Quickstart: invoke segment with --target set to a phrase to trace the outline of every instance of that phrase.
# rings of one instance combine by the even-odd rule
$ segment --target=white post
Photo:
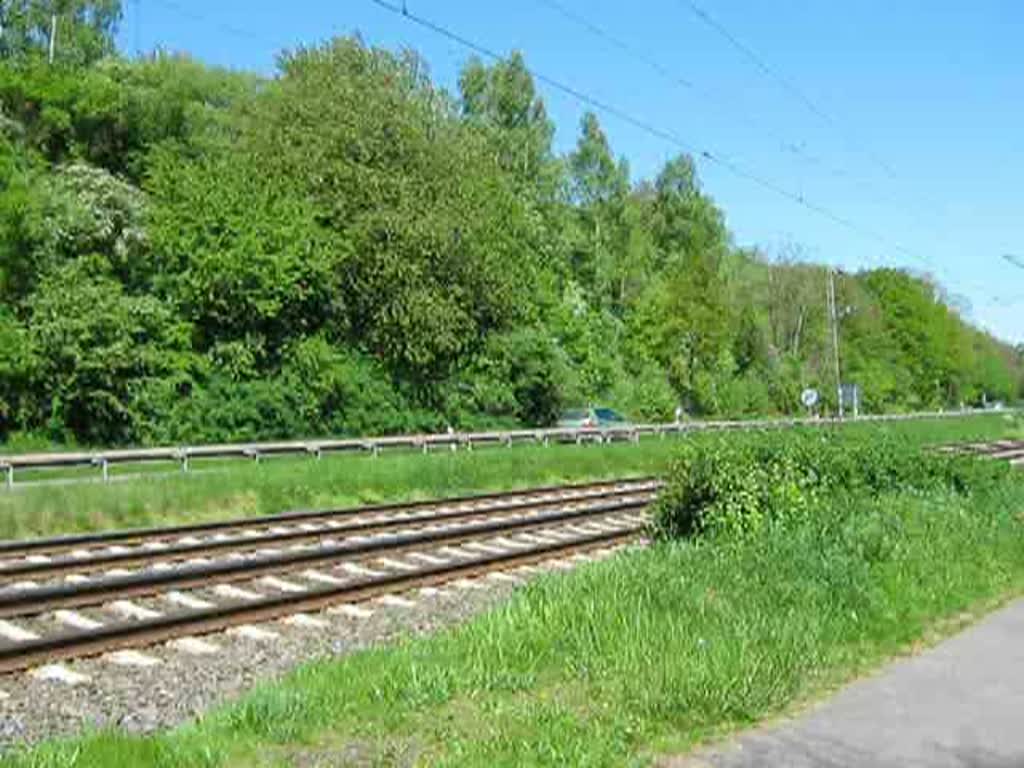
[[[55,50],[57,30],[57,14],[55,13],[51,15],[51,26],[49,40],[48,60],[50,64],[53,64],[55,55]]]
[[[828,268],[828,279],[827,294],[829,315],[831,319],[833,342],[834,362],[838,400],[838,415],[840,420],[844,418],[844,410],[842,384],[840,365],[839,335],[834,276],[834,269]]]

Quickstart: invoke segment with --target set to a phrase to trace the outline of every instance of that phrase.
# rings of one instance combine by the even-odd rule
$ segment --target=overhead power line
[[[1008,254],[1003,254],[1003,258],[1011,264],[1019,268],[1024,269],[1024,258],[1012,254],[1006,253]]]
[[[738,118],[753,130],[771,135],[783,150],[804,159],[808,164],[821,166],[833,176],[846,179],[851,183],[885,197],[894,204],[900,204],[898,197],[865,180],[857,178],[846,170],[832,165],[804,150],[801,144],[751,116],[735,109],[728,99],[712,89],[700,86],[695,82],[672,71],[650,55],[634,47],[579,13],[567,7],[559,0],[534,0],[539,4],[549,8],[625,54],[639,60],[666,80],[680,88],[693,91],[715,103],[723,110]]]
[[[819,107],[801,90],[767,63],[761,56],[735,36],[701,7],[691,0],[679,0],[682,4],[686,5],[699,19],[722,37],[756,66],[761,72],[774,81],[798,100],[810,111],[825,121],[834,125],[835,121],[829,114]]]
[[[650,135],[719,167],[739,178],[746,180],[858,234],[887,245],[900,253],[925,263],[929,268],[935,268],[927,259],[895,242],[889,237],[844,217],[769,179],[749,170],[721,155],[706,149],[698,149],[675,133],[635,116],[621,108],[592,96],[573,86],[528,66],[527,71],[534,78],[592,108],[612,116]],[[386,0],[368,0],[373,4],[493,61],[503,61],[506,57],[440,24],[409,11],[406,5]]]
[[[226,34],[239,38],[246,39],[265,45],[269,45],[276,49],[281,45],[265,37],[208,16],[191,10],[175,0],[150,0],[169,10],[194,21],[213,25]]]
[[[633,115],[615,105],[590,95],[562,81],[531,68],[526,68],[532,77],[594,109],[609,115],[645,133],[675,146],[689,154],[721,168],[738,178],[745,180],[851,231],[880,243],[933,269],[934,265],[927,259],[877,231],[859,224],[761,175],[749,170],[720,153],[698,148],[675,133]],[[385,0],[369,0],[374,4],[391,13],[402,16],[410,22],[458,44],[493,61],[503,61],[506,57],[441,25],[408,11],[406,2],[398,3]],[[223,31],[234,36],[247,38],[277,47],[277,43],[250,31],[215,20],[212,23]],[[185,8],[175,0],[151,0],[175,12],[201,22],[211,23],[211,18]]]
[[[689,9],[700,21],[711,29],[746,58],[766,77],[774,82],[808,110],[831,128],[850,149],[860,154],[880,169],[892,180],[897,180],[898,176],[890,164],[843,127],[842,123],[819,105],[791,80],[783,75],[773,67],[758,53],[732,33],[694,0],[678,0],[680,4]],[[944,216],[943,211],[933,203],[927,201],[925,205],[933,215]]]
[[[625,54],[642,62],[668,82],[684,90],[695,92],[727,109],[752,129],[771,135],[783,150],[804,157],[808,162],[816,164],[822,161],[818,158],[810,155],[800,145],[763,123],[742,112],[734,112],[731,105],[719,94],[672,70],[650,55],[623,40],[581,14],[569,8],[557,0],[534,0],[539,4],[547,7]]]

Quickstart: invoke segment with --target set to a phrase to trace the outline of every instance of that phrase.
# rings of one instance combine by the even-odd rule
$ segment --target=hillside
[[[615,404],[637,419],[669,418],[679,403],[694,415],[794,412],[802,387],[835,391],[825,309],[825,269],[797,258],[781,261],[734,246],[721,209],[701,186],[691,158],[676,156],[652,179],[632,180],[626,162],[616,157],[595,115],[583,118],[575,151],[560,157],[552,150],[553,125],[518,54],[496,67],[468,61],[454,95],[436,87],[416,54],[372,49],[349,37],[282,55],[275,78],[209,68],[185,55],[158,53],[136,60],[119,58],[111,42],[119,4],[107,0],[81,15],[58,60],[46,62],[36,19],[6,18],[0,64],[0,437],[110,444],[243,439],[552,422],[561,408],[591,400]],[[1019,398],[1024,390],[1024,355],[970,325],[926,276],[885,269],[838,276],[844,379],[861,384],[865,409],[876,411],[953,406]]]

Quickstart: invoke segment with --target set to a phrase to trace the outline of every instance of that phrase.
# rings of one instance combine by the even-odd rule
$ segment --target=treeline
[[[691,157],[677,156],[652,180],[633,181],[592,113],[584,116],[575,150],[563,157],[552,151],[553,126],[520,55],[494,66],[468,61],[452,94],[434,85],[417,54],[374,49],[351,37],[282,54],[276,78],[209,68],[188,57],[160,52],[131,61],[115,55],[111,39],[121,12],[117,0],[69,2],[61,15],[62,44],[53,62],[47,62],[47,20],[34,1],[5,3],[0,74],[0,434],[103,444],[220,440],[550,423],[562,408],[592,401],[616,405],[637,419],[668,419],[679,404],[691,415],[793,412],[806,385],[833,393],[822,266],[774,260],[733,245],[721,211],[700,185]],[[845,379],[861,384],[864,407],[872,411],[950,406],[1021,395],[1022,354],[967,324],[929,279],[894,270],[876,270],[838,278]]]

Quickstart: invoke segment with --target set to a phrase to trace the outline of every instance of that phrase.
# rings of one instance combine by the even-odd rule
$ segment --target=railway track
[[[1024,467],[1024,440],[1012,439],[1006,439],[997,441],[956,444],[942,447],[944,451],[963,455],[975,456],[997,460],[1007,461],[1013,466]]]
[[[420,503],[291,513],[274,517],[201,525],[0,543],[0,674],[62,660],[148,646],[337,606],[350,609],[362,601],[616,546],[642,536],[647,522],[646,510],[661,485],[649,477],[614,482],[558,487]]]

